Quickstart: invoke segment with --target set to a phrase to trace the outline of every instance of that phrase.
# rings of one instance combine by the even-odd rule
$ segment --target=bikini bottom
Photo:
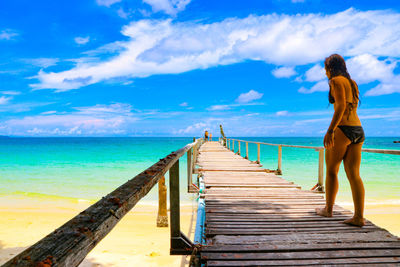
[[[365,135],[362,126],[345,126],[341,125],[337,127],[340,128],[346,137],[350,140],[352,144],[357,144],[363,142],[365,139]]]

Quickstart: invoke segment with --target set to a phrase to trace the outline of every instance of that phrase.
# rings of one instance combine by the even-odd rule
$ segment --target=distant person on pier
[[[343,160],[345,171],[351,187],[354,205],[354,214],[352,218],[344,221],[344,223],[357,226],[361,226],[365,225],[363,214],[364,210],[364,204],[365,190],[359,172],[361,160],[361,151],[363,143],[365,139],[364,132],[359,118],[357,114],[357,108],[359,100],[359,93],[357,84],[351,78],[347,70],[344,59],[338,54],[333,54],[325,59],[325,66],[326,74],[329,80],[329,102],[334,104],[334,114],[324,139],[326,167],[327,168],[325,185],[326,189],[326,206],[321,209],[317,209],[316,214],[330,218],[333,214],[333,207],[338,189],[338,176],[339,166]]]
[[[209,140],[212,141],[212,133],[210,131],[209,136]]]
[[[207,130],[206,130],[204,134],[204,137],[205,141],[208,141],[209,137],[209,134]]]

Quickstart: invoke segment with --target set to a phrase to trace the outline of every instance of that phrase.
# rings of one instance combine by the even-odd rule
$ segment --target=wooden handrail
[[[20,266],[65,266],[70,267],[78,266],[86,256],[114,227],[137,203],[140,199],[144,197],[164,175],[168,171],[173,167],[172,174],[170,171],[170,185],[172,184],[171,180],[179,181],[179,159],[193,147],[202,142],[202,138],[197,140],[170,154],[122,185],[106,196],[39,241],[4,264],[3,267]],[[172,218],[175,215],[179,216],[179,197],[176,192],[177,189],[179,194],[179,184],[173,184],[172,200],[177,200],[178,203],[171,203],[171,232],[176,235],[171,237],[171,255],[173,252],[173,245],[180,244],[180,238],[189,243],[181,233],[179,228],[179,218]],[[191,249],[186,248],[179,251],[179,247],[175,252],[176,255],[180,252],[186,254],[191,253]]]
[[[320,192],[324,192],[324,170],[323,172],[324,164],[324,147],[318,146],[310,146],[296,145],[282,144],[268,143],[262,142],[252,141],[237,139],[227,138],[225,142],[229,145],[226,147],[234,152],[234,145],[236,140],[239,145],[239,156],[240,154],[240,142],[246,142],[246,157],[248,160],[248,143],[257,144],[257,160],[256,162],[260,164],[260,145],[278,146],[278,167],[276,171],[277,174],[282,174],[282,147],[289,147],[298,148],[313,149],[319,153],[318,174],[318,184],[314,187],[315,191]],[[387,154],[396,155],[400,155],[400,150],[376,149],[362,149],[362,152],[375,153]],[[232,145],[229,144],[232,140]]]
[[[296,148],[300,148],[313,149],[317,151],[322,150],[325,148],[321,146],[312,146],[294,145],[284,144],[268,143],[262,142],[250,141],[238,139],[234,139],[228,138],[228,140],[244,142],[250,143],[267,145],[272,146],[292,147]],[[400,155],[400,150],[380,149],[362,149],[362,152],[374,153],[389,154],[396,155]]]

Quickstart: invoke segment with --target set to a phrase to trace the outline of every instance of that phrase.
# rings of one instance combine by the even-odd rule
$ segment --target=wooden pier
[[[207,266],[310,266],[315,265],[400,266],[400,242],[399,238],[367,221],[365,226],[361,228],[340,223],[344,220],[353,216],[351,212],[338,206],[334,206],[334,215],[331,219],[315,215],[315,208],[324,206],[325,202],[322,195],[308,190],[301,190],[299,186],[285,180],[273,173],[269,172],[256,162],[252,162],[234,153],[217,142],[207,142],[201,146],[197,160],[198,171],[203,178],[205,189],[201,197],[205,198],[205,231],[206,243],[200,250],[200,260]]]

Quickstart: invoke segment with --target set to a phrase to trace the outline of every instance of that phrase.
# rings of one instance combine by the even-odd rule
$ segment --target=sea
[[[48,138],[3,137],[0,140],[0,196],[29,197],[48,199],[64,199],[74,201],[95,201],[106,195],[156,162],[170,153],[192,142],[193,138],[167,137],[72,137],[64,138],[60,137]],[[393,155],[370,153],[362,153],[361,176],[365,184],[367,205],[400,205],[400,155]],[[282,147],[282,177],[299,185],[304,189],[311,189],[318,181],[318,152],[312,149]],[[322,137],[237,137],[237,139],[270,143],[313,146],[322,146]],[[364,148],[387,149],[400,150],[400,144],[392,142],[397,138],[389,137],[368,137],[364,144]],[[261,145],[261,164],[267,169],[277,169],[278,151],[276,146]],[[339,174],[339,190],[337,201],[344,204],[352,202],[351,190],[342,165]],[[186,155],[180,159],[181,200],[183,204],[192,202],[197,196],[187,193]],[[139,203],[156,205],[158,193],[156,185]],[[249,143],[249,159],[255,161],[257,157],[257,146]],[[245,146],[242,142],[241,152],[245,154]],[[168,172],[166,176],[168,186]],[[193,175],[193,182],[197,178]]]

